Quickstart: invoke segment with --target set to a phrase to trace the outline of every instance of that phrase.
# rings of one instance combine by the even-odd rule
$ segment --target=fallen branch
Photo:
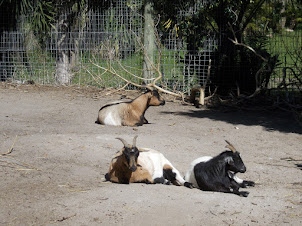
[[[283,157],[285,158],[281,158],[280,160],[293,161],[302,161],[302,159],[294,159],[291,157]]]
[[[139,88],[143,88],[143,85],[140,85],[136,83],[130,81],[121,76],[114,71],[110,69],[103,67],[92,62],[91,62],[93,65],[104,70],[104,72],[108,72],[116,76],[127,83],[128,83],[135,86]]]
[[[125,89],[129,84],[130,83],[126,83],[124,86],[116,90],[114,90],[105,94],[107,96],[120,91]]]
[[[8,164],[15,164],[26,168],[17,168],[17,170],[40,170],[30,165],[15,159],[15,158],[10,157],[7,155],[11,154],[14,149],[14,146],[17,141],[18,137],[17,134],[12,145],[9,150],[5,153],[0,154],[0,157],[3,157],[0,160],[2,162],[4,162]]]
[[[3,158],[7,158],[3,160],[1,158],[0,161],[5,162],[8,164],[13,164],[18,165],[22,167],[26,167],[24,168],[18,168],[15,170],[35,170],[39,171],[41,170],[37,168],[32,166],[32,165],[22,162],[11,157],[6,156]]]
[[[61,217],[63,218],[57,220],[57,222],[62,222],[71,218],[77,215],[76,214],[69,216],[65,217]]]
[[[162,73],[160,69],[161,63],[162,49],[163,47],[160,41],[160,37],[157,31],[156,26],[157,25],[151,25],[154,26],[154,33],[156,37],[156,43],[158,47],[157,56],[157,60],[155,61],[149,58],[148,54],[142,42],[135,32],[131,31],[134,36],[135,36],[138,43],[141,48],[140,48],[143,52],[144,56],[144,60],[148,62],[151,66],[150,70],[154,71],[158,76],[153,78],[147,78],[138,76],[129,71],[119,60],[117,60],[119,67],[126,73],[132,77],[141,80],[146,83],[149,82],[151,83],[141,85],[136,82],[131,81],[125,78],[118,73],[110,63],[109,62],[108,67],[104,67],[97,64],[91,61],[90,62],[95,66],[103,70],[103,71],[100,76],[108,72],[109,73],[117,77],[125,82],[127,84],[120,89],[119,90],[126,88],[128,85],[132,85],[139,88],[146,88],[152,90],[153,88],[158,90],[159,91],[173,96],[182,98],[183,101],[185,99],[184,94],[181,92],[175,92],[171,91],[166,88],[159,87],[156,83],[161,80],[162,80]],[[91,72],[87,70],[90,75],[97,81]]]
[[[127,83],[128,86],[130,84],[139,88],[154,88],[158,90],[167,94],[173,95],[174,96],[183,98],[184,95],[181,93],[175,93],[168,90],[162,88],[153,83],[151,83],[147,85],[141,85],[134,82],[128,80],[123,77],[111,69],[105,68],[92,62],[91,62],[93,65],[104,70],[106,72],[108,72],[118,77]],[[155,78],[154,81],[156,80]]]
[[[8,152],[1,154],[0,155],[1,156],[5,156],[10,154],[11,152],[12,154],[13,148],[17,140],[18,136],[16,135],[15,139],[11,147],[8,151]]]

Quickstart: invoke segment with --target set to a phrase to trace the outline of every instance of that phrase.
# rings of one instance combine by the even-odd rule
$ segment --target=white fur
[[[229,177],[235,180],[238,184],[242,184],[243,182],[243,180],[238,177],[237,176],[237,175],[230,171],[228,171],[228,173]]]
[[[120,112],[119,110],[120,108],[124,108],[125,103],[121,102],[113,102],[107,105],[110,105],[106,107],[99,111],[99,114],[98,119],[101,124],[115,126],[122,126],[122,119],[119,112]],[[114,104],[117,103],[119,104]]]
[[[176,179],[180,185],[184,185],[185,181],[179,171],[173,166],[169,160],[165,158],[163,154],[155,150],[147,148],[142,148],[138,158],[138,164],[139,164],[149,171],[149,172],[152,176],[153,181],[154,179],[163,177],[163,171],[164,165],[169,165],[172,169],[172,173],[173,171],[176,175]]]
[[[201,162],[206,162],[213,158],[214,157],[208,156],[202,156],[204,157],[200,157],[196,159],[190,164],[190,168],[187,171],[185,177],[185,181],[192,183],[196,188],[200,188],[199,187],[195,178],[194,168],[195,166],[196,165]]]
[[[110,112],[110,110],[105,117],[104,120],[104,124],[107,125],[117,126],[121,126],[121,121],[120,117],[118,117],[114,112]]]
[[[195,187],[199,188],[199,187],[195,178],[194,168],[195,166],[196,165],[201,162],[206,162],[212,159],[214,157],[208,156],[204,156],[196,159],[191,163],[190,167],[186,173],[185,178],[186,181],[192,183]],[[238,183],[240,184],[244,181],[243,180],[237,177],[233,172],[229,171],[228,172],[228,176],[233,179]],[[229,161],[233,159],[230,157],[226,160]]]
[[[144,117],[145,112],[149,106],[158,106],[164,104],[164,100],[161,100],[154,95],[154,91],[152,92],[147,92],[141,95],[135,99],[131,101],[120,101],[114,102],[107,104],[100,109],[98,113],[97,121],[96,122],[104,125],[121,126],[140,126],[147,122],[142,120]],[[155,101],[156,99],[159,101]],[[154,100],[153,99],[154,96]]]

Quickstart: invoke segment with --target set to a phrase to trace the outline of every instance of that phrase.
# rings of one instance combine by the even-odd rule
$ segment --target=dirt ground
[[[94,123],[100,106],[110,101],[117,100],[126,96],[117,93],[105,95],[113,91],[101,91],[90,89],[48,87],[31,85],[14,85],[2,83],[0,87],[0,155],[0,225],[302,225],[302,131],[290,115],[280,112],[256,112],[230,111],[224,112],[197,108],[177,102],[166,101],[166,105],[158,107],[150,107],[146,113],[149,124],[137,128],[102,126]],[[214,156],[225,150],[225,139],[230,140],[240,152],[247,169],[247,173],[239,175],[242,179],[255,180],[257,186],[241,190],[249,191],[250,195],[246,198],[230,194],[210,192],[170,185],[158,185],[136,184],[125,185],[104,182],[104,175],[107,171],[112,156],[122,148],[122,143],[114,138],[121,137],[130,142],[138,134],[137,146],[153,148],[162,152],[183,175],[192,161],[198,157],[206,155]],[[127,93],[126,97],[134,97],[139,93]],[[12,149],[11,153],[2,155]]]

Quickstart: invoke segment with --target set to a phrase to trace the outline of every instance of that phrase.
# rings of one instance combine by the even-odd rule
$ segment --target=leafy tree
[[[89,10],[98,9],[105,9],[115,2],[112,0],[105,0],[101,1],[95,0],[1,0],[0,3],[1,11],[3,12],[2,19],[0,26],[0,36],[4,30],[16,29],[18,20],[22,16],[26,18],[31,26],[31,28],[36,36],[40,39],[41,43],[45,43],[46,40],[51,29],[56,29],[58,35],[57,40],[58,51],[57,54],[57,67],[56,80],[58,84],[69,84],[72,79],[72,70],[76,64],[80,37],[81,33],[80,29],[84,28],[85,16]],[[68,32],[76,31],[79,36],[68,36]],[[73,46],[74,51],[69,48],[64,48],[67,46]]]
[[[298,29],[302,29],[302,25],[301,27],[302,21],[302,1],[300,0],[289,0],[291,1],[286,1],[285,6],[285,10],[283,14],[286,18],[286,24],[289,28],[294,29],[298,27],[300,28]]]
[[[248,25],[255,23],[255,18],[264,6],[265,0],[257,0],[253,1],[247,0],[229,0],[199,1],[197,0],[183,1],[161,0],[159,1],[154,1],[155,8],[161,16],[162,21],[162,29],[171,30],[177,28],[178,35],[187,45],[187,49],[189,52],[184,60],[185,63],[190,60],[205,61],[209,60],[203,52],[208,41],[211,36],[216,38],[219,43],[216,47],[215,53],[212,59],[212,68],[214,72],[211,80],[213,85],[219,86],[218,91],[222,94],[228,94],[230,91],[239,87],[242,93],[250,94],[254,92],[256,87],[260,85],[258,81],[262,81],[265,85],[268,78],[267,74],[268,68],[272,69],[276,64],[277,59],[269,55],[265,50],[266,39],[263,33],[258,32],[258,24],[254,28]],[[230,39],[237,39],[238,43],[245,43],[269,60],[265,62],[247,48],[241,45],[235,45]],[[193,68],[188,68],[191,74],[195,73],[199,77],[203,76]],[[252,39],[247,34],[248,29],[250,34],[254,34]],[[168,27],[166,21],[171,21]],[[256,73],[259,78],[255,79]]]

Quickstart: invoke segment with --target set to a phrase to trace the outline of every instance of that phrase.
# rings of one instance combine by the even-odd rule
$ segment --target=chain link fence
[[[1,57],[0,68],[0,81],[10,81],[20,83],[54,84],[56,82],[57,64],[59,56],[59,51],[68,50],[70,65],[68,69],[72,74],[72,84],[119,88],[125,86],[126,82],[118,76],[140,83],[143,81],[136,77],[143,77],[143,64],[144,50],[141,44],[143,37],[143,25],[144,21],[141,12],[143,1],[139,0],[131,1],[131,5],[128,0],[118,0],[115,5],[104,11],[90,11],[81,15],[73,29],[67,33],[59,33],[58,25],[52,29],[49,35],[41,42],[26,23],[26,17],[21,20],[17,31],[3,32],[0,38],[0,53]],[[161,52],[160,69],[163,76],[161,85],[172,90],[188,93],[193,84],[203,84],[206,79],[210,59],[215,59],[217,46],[221,45],[221,38],[212,33],[205,36],[202,48],[197,51],[184,42],[175,31],[167,32],[158,30],[159,38],[163,47],[154,52],[155,63],[159,60],[157,53]],[[270,53],[277,55],[280,62],[275,68],[268,87],[273,88],[278,87],[286,79],[288,84],[295,79],[296,70],[288,69],[300,63],[294,60],[294,51],[301,50],[301,29],[297,31],[286,30],[281,33],[268,37],[270,40],[267,48]],[[184,15],[193,14],[201,5],[186,12],[180,12],[178,17],[180,21]],[[296,89],[294,82],[286,87]],[[233,70],[236,65],[230,65],[228,70]],[[115,74],[110,73],[103,68],[111,69]],[[212,68],[212,73],[218,68]],[[64,45],[59,45],[64,40]]]

